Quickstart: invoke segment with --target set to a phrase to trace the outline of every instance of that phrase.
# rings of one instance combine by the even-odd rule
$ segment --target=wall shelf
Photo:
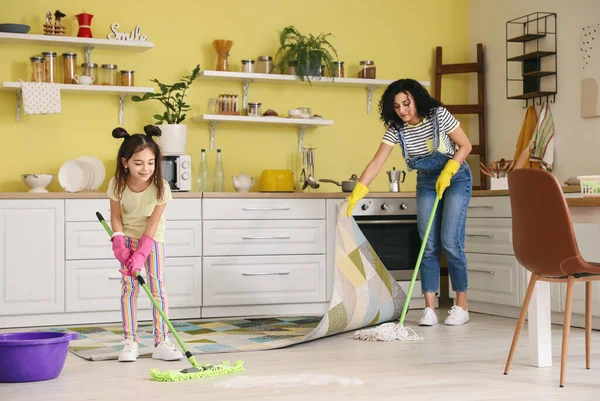
[[[86,48],[90,47],[97,48],[105,48],[129,50],[147,50],[154,47],[154,43],[150,42],[130,41],[113,40],[96,38],[83,38],[71,36],[58,36],[34,34],[24,34],[0,32],[0,44],[23,43],[41,44],[45,45],[49,44],[54,45],[64,45],[72,47],[77,47]]]
[[[195,122],[208,122],[210,125],[210,150],[214,150],[214,143],[217,125],[222,122],[229,123],[267,124],[275,124],[297,126],[299,135],[298,141],[299,143],[298,149],[300,154],[302,152],[303,140],[306,128],[310,127],[329,126],[333,125],[335,121],[317,118],[305,119],[277,117],[264,117],[242,116],[229,115],[205,114],[191,118]]]
[[[243,110],[247,105],[247,99],[250,84],[255,82],[293,84],[300,84],[309,85],[306,79],[303,82],[298,76],[282,74],[272,74],[252,73],[221,71],[201,71],[199,77],[204,79],[227,80],[239,81],[243,87]],[[367,93],[367,113],[370,114],[373,94],[375,89],[387,86],[393,82],[392,80],[353,78],[336,78],[332,81],[330,77],[311,77],[311,83],[317,85],[328,85],[352,87],[362,87],[366,89]],[[430,81],[419,81],[424,87],[430,87]]]
[[[89,85],[67,84],[58,84],[60,91],[71,92],[88,92],[98,94],[109,94],[118,95],[120,104],[119,111],[119,124],[123,124],[124,108],[125,99],[128,95],[150,93],[154,92],[154,88],[148,87],[107,86],[103,85]],[[16,117],[17,121],[20,121],[21,108],[22,104],[21,91],[21,82],[2,82],[0,89],[2,91],[11,91],[16,92],[16,100],[17,106]]]

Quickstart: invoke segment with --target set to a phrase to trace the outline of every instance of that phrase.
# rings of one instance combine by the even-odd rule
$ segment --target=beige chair
[[[600,264],[586,262],[580,255],[567,204],[558,180],[551,174],[541,169],[517,169],[508,174],[508,183],[512,214],[513,249],[518,262],[532,273],[515,330],[504,373],[508,374],[510,366],[526,316],[531,297],[537,281],[558,282],[567,282],[561,357],[560,388],[564,386],[571,318],[573,287],[575,283],[585,282],[586,288],[585,320],[586,346],[586,369],[590,368],[592,280],[600,280]]]

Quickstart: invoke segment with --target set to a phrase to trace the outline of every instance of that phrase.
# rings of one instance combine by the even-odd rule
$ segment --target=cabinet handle
[[[281,275],[281,276],[290,274],[290,272],[275,272],[271,273],[267,272],[258,272],[254,273],[242,273],[243,276],[262,276],[277,275]]]
[[[473,269],[468,269],[469,272],[473,272],[484,273],[492,275],[496,274],[495,273],[494,271],[483,270]]]
[[[247,211],[263,211],[270,210],[281,211],[290,210],[290,208],[288,207],[243,207],[242,210]]]
[[[489,205],[486,205],[482,206],[468,206],[469,209],[477,208],[492,209],[495,207],[490,205]]]
[[[269,239],[290,239],[291,236],[287,235],[289,236],[254,236],[250,237],[244,236],[241,238],[245,240],[250,240]]]
[[[108,279],[111,280],[119,280],[121,279],[121,275],[117,275],[119,276],[109,276]]]
[[[493,234],[466,234],[467,237],[482,237],[491,238],[491,239],[495,238],[495,235]]]

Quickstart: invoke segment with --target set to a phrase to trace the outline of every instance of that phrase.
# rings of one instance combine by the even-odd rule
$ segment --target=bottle
[[[197,192],[209,192],[209,171],[208,166],[206,162],[206,154],[205,149],[201,149],[201,160],[198,172],[197,183]]]
[[[221,156],[221,149],[217,149],[217,156],[214,173],[214,192],[224,192],[224,171]]]

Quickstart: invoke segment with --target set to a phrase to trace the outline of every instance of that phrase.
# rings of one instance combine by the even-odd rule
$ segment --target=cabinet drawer
[[[278,257],[273,256],[229,257],[203,257],[203,306],[210,306],[252,305],[265,304],[282,304],[316,302],[325,302],[326,294],[326,260],[325,255],[306,255]]]
[[[110,240],[105,230],[99,223],[83,222],[72,222],[66,224],[66,259],[71,260],[94,259],[114,259]],[[202,236],[202,221],[167,221],[165,232],[165,257],[182,256],[201,256]]]
[[[506,255],[488,255],[467,253],[466,255],[468,266],[468,292],[470,300],[488,303],[519,307],[520,303],[519,282],[520,284],[519,273],[520,267],[515,257]]]
[[[325,254],[326,240],[325,220],[263,220],[229,221],[221,220],[219,221],[205,221],[203,236],[203,256],[269,255],[296,254]]]
[[[508,196],[495,196],[491,197],[472,197],[468,207],[467,217],[512,217],[511,213],[510,200]]]
[[[227,220],[236,219],[240,220],[257,219],[325,219],[325,199],[203,199],[204,220],[216,220],[220,219]]]
[[[110,225],[110,199],[66,199],[65,211],[66,221],[71,222],[88,222],[97,221],[96,212],[100,212]],[[167,205],[165,209],[165,218],[168,220],[201,220],[202,216],[201,209],[202,204],[200,199],[172,199]]]
[[[513,255],[512,230],[512,219],[508,218],[487,219],[483,218],[467,218],[466,227],[465,250],[467,252],[491,254],[496,254]]]

